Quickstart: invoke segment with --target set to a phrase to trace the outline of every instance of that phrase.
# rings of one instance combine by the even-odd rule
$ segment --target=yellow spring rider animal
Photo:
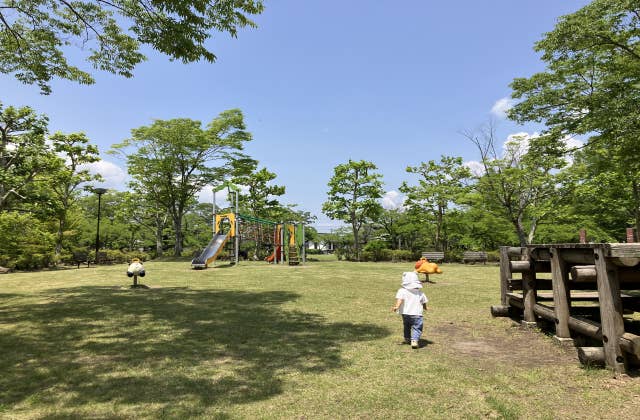
[[[415,271],[418,273],[422,273],[426,275],[426,281],[429,281],[429,274],[440,274],[443,272],[436,263],[429,262],[426,257],[423,257],[415,263]]]

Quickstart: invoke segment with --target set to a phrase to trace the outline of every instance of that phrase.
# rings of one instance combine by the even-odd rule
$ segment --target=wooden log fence
[[[573,346],[577,337],[583,336],[601,346],[577,348],[581,362],[597,365],[601,364],[617,373],[625,373],[632,362],[637,363],[640,359],[640,331],[634,330],[632,322],[625,323],[624,315],[640,310],[640,243],[622,244],[547,244],[500,248],[500,284],[501,304],[491,307],[491,315],[515,318],[525,326],[541,326],[543,320],[549,321],[555,331],[554,339],[562,345]]]

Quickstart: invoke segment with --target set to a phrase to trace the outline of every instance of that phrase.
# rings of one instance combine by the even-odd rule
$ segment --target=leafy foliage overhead
[[[131,78],[134,67],[146,58],[140,50],[143,43],[172,58],[187,63],[202,59],[213,62],[217,57],[205,44],[215,30],[236,37],[239,28],[256,25],[248,16],[262,13],[264,7],[262,0],[168,0],[1,0],[0,5],[0,72],[14,75],[19,80],[28,84],[37,84],[44,94],[51,93],[50,82],[55,76],[85,84],[92,84],[95,79],[87,72],[67,61],[70,46],[88,51],[87,59],[94,68]]]

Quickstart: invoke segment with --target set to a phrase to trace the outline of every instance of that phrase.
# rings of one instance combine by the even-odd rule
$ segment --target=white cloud
[[[506,158],[518,160],[528,151],[529,147],[530,141],[540,136],[540,133],[536,132],[531,133],[523,132],[515,133],[509,135],[503,145],[503,158]],[[574,137],[567,136],[559,140],[565,143],[568,152],[564,159],[568,164],[572,164],[573,160],[573,149],[584,147],[584,142]]]
[[[575,150],[580,148],[584,146],[584,142],[578,139],[573,137],[568,136],[561,140],[565,143],[567,148],[568,152],[565,159],[568,165],[572,165],[573,163]]]
[[[405,200],[405,196],[394,190],[385,193],[385,194],[382,198],[382,205],[384,209],[391,210],[402,210],[404,209],[403,205]]]
[[[508,97],[503,97],[495,102],[491,109],[491,114],[498,118],[503,119],[507,117],[506,113],[512,108],[514,104],[514,100]]]
[[[82,169],[88,169],[91,174],[100,174],[104,180],[96,185],[105,188],[119,190],[125,190],[128,179],[128,174],[122,168],[111,162],[103,160],[84,165],[80,165]]]
[[[484,175],[485,171],[484,167],[481,162],[475,161],[468,161],[463,163],[464,166],[470,169],[470,170],[473,175],[478,177]]]
[[[535,132],[531,134],[524,132],[517,132],[509,135],[503,144],[503,157],[517,160],[525,154],[526,154],[529,148],[529,142],[533,139],[539,137],[539,133]]]
[[[584,142],[576,138],[572,137],[565,137],[563,140],[565,143],[568,149],[571,150],[583,147],[584,146]]]

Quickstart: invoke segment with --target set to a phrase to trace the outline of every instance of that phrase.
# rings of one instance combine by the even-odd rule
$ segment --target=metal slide
[[[193,268],[207,268],[208,264],[214,262],[220,253],[228,239],[229,234],[216,234],[212,239],[207,246],[202,252],[199,257],[192,260],[191,264]]]

